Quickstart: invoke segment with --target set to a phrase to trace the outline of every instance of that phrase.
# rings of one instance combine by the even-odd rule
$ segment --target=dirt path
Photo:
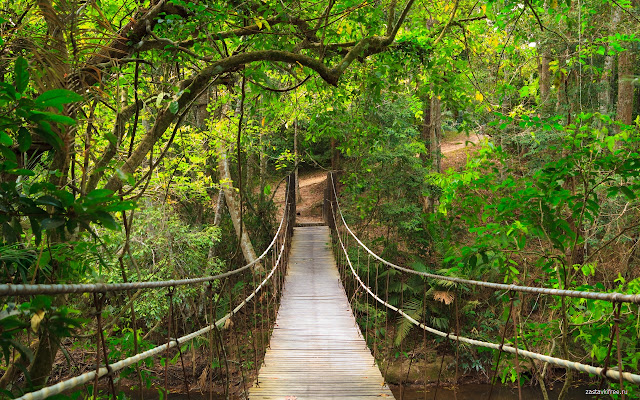
[[[472,134],[468,136],[464,133],[446,138],[445,136],[441,145],[441,153],[446,154],[451,153],[477,144],[487,136],[482,135]]]
[[[296,221],[299,223],[309,223],[322,222],[322,205],[325,186],[326,188],[326,171],[315,170],[317,171],[303,172],[299,173],[300,189],[300,198],[297,204],[297,216]],[[441,150],[443,154],[442,167],[443,171],[452,168],[459,168],[465,165],[468,151],[473,151],[479,147],[476,146],[485,136],[473,134],[469,136],[463,133],[450,136],[443,139]],[[278,188],[274,197],[275,204],[282,204],[284,199],[285,185],[281,184]],[[281,216],[281,209],[278,214],[278,220]]]
[[[478,135],[474,133],[468,136],[464,133],[460,133],[444,138],[440,148],[443,155],[441,166],[443,172],[451,168],[459,170],[466,164],[467,154],[472,151],[477,151],[479,143],[487,137],[483,135]]]
[[[296,222],[301,223],[313,223],[322,222],[322,206],[324,194],[324,190],[326,186],[326,171],[312,171],[310,172],[302,172],[299,174],[300,198],[296,206],[297,213]],[[284,201],[285,189],[285,185],[281,184],[278,188],[274,197],[275,204],[280,204]],[[281,217],[282,210],[279,210],[278,219]]]

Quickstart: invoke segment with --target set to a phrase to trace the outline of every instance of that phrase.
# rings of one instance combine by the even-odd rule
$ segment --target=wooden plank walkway
[[[307,400],[341,399],[350,400],[380,398],[394,399],[393,395],[385,384],[381,375],[355,321],[342,286],[330,246],[330,232],[327,226],[295,227],[291,250],[289,269],[274,329],[257,382],[249,391],[249,400],[282,400],[286,399]]]

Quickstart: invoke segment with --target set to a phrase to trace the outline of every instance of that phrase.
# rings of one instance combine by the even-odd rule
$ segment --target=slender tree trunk
[[[429,96],[425,96],[423,100],[424,109],[423,110],[423,116],[424,118],[421,131],[421,140],[425,145],[427,152],[420,155],[422,162],[426,167],[430,161],[430,155],[429,151],[431,147],[430,142],[431,110],[431,101]]]
[[[219,191],[214,218],[214,223],[213,221],[214,226],[219,226],[221,222],[222,218],[222,214],[225,206],[224,191],[224,189],[220,189]]]
[[[53,363],[59,348],[59,344],[56,338],[52,337],[47,331],[43,331],[40,335],[38,347],[35,354],[33,362],[29,371],[33,385],[36,387],[44,386],[52,370]]]
[[[266,188],[267,168],[267,157],[265,153],[264,135],[261,129],[259,135],[260,145],[259,164],[260,194],[261,197],[264,196],[265,186]]]
[[[634,86],[632,80],[634,69],[635,55],[631,50],[627,50],[618,54],[618,90],[617,113],[616,119],[621,122],[628,125],[632,124],[633,120],[633,112]]]
[[[550,67],[551,56],[547,50],[543,50],[543,51],[540,57],[539,78],[540,104],[544,109],[549,99],[550,95],[551,82]]]
[[[441,151],[442,125],[441,127],[441,103],[437,96],[432,95],[431,100],[431,115],[430,138],[430,151],[433,164],[433,171],[440,173],[441,171],[441,160],[442,156]]]
[[[294,122],[294,158],[295,168],[294,172],[295,180],[296,204],[302,201],[301,193],[300,191],[298,175],[299,175],[299,170],[298,163],[299,165],[298,144],[298,123],[297,118]]]
[[[424,166],[435,172],[441,172],[441,140],[442,136],[441,121],[441,104],[439,99],[434,94],[425,96],[423,100],[424,109],[423,112],[424,119],[421,131],[421,138],[425,145],[427,153],[420,156]],[[432,195],[422,197],[423,206],[423,210],[428,213],[434,213],[436,200]]]
[[[441,119],[441,104],[439,99],[434,95],[429,95],[423,100],[424,108],[423,114],[424,118],[421,134],[421,138],[427,149],[428,154],[420,156],[422,160],[425,164],[430,163],[431,171],[440,172],[441,168],[441,140],[442,136]]]
[[[614,54],[612,52],[611,46],[607,46],[607,53],[605,57],[604,64],[600,80],[600,90],[598,91],[599,111],[600,113],[605,114],[611,110],[611,80],[613,73],[613,69],[615,58]],[[622,11],[621,7],[613,6],[609,28],[609,32],[615,32],[616,29],[620,21],[622,15]]]
[[[336,139],[332,137],[330,141],[331,151],[331,169],[335,171],[336,170],[338,169],[338,165],[339,163],[338,156],[339,158],[337,147],[337,143]]]
[[[425,167],[430,167],[431,160],[430,157],[430,137],[431,115],[431,102],[429,96],[425,96],[423,99],[423,114],[424,120],[421,129],[421,139],[424,144],[427,151],[424,153],[420,154],[421,161]],[[425,213],[434,213],[434,207],[433,196],[428,195],[422,197],[423,209]]]
[[[570,119],[570,107],[568,101],[567,95],[568,75],[562,70],[566,70],[566,63],[569,57],[568,50],[563,54],[558,56],[558,69],[556,78],[555,83],[556,81],[556,113],[561,114],[566,112],[567,116],[567,124]]]
[[[219,226],[222,220],[222,216],[225,205],[224,196],[224,190],[221,188],[218,193],[218,197],[214,217],[213,226]],[[209,266],[213,261],[215,254],[215,245],[211,244],[209,248],[208,255]]]
[[[247,232],[244,222],[240,220],[240,202],[236,194],[236,190],[233,186],[227,154],[227,149],[221,146],[218,150],[218,167],[220,178],[224,183],[223,188],[225,200],[237,235],[240,242],[240,246],[245,259],[249,263],[255,261],[257,257]],[[259,263],[254,266],[255,271],[262,270],[262,265]]]

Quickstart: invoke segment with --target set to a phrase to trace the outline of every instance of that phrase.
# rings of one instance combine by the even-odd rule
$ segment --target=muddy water
[[[458,400],[481,400],[488,399],[490,389],[490,385],[482,384],[467,384],[458,386],[456,396]],[[496,386],[493,391],[491,400],[518,400],[518,390],[502,386]],[[453,390],[443,389],[438,389],[436,394],[435,388],[428,388],[426,395],[426,400],[450,400],[455,398]],[[210,400],[209,393],[192,392],[189,397],[185,394],[177,393],[170,393],[167,400]],[[425,400],[425,393],[422,388],[404,388],[404,392],[402,396],[402,400]],[[586,389],[591,387],[582,386],[570,389],[568,400],[584,400],[588,399],[593,400],[595,397],[585,394]],[[543,397],[538,387],[524,387],[522,390],[522,400],[539,400]],[[159,400],[158,391],[145,391],[144,396],[144,400]],[[126,393],[128,399],[137,400],[142,400],[139,395],[139,391],[130,391]],[[396,400],[401,400],[400,386],[393,386],[391,388]],[[560,388],[549,393],[551,399],[556,399]],[[212,400],[226,400],[224,396],[214,394]],[[244,397],[233,397],[229,400],[240,400]],[[601,399],[606,399],[606,396],[602,396]]]
[[[411,388],[405,388],[402,400],[443,400],[449,400],[457,397],[457,400],[480,400],[487,399],[492,386],[485,384],[467,384],[458,386],[456,397],[454,397],[454,391],[446,389],[438,389],[436,394],[435,388],[428,388],[426,395],[423,389]],[[519,400],[517,387],[513,389],[508,387],[495,385],[491,398],[493,400]],[[543,398],[539,387],[522,387],[522,400],[539,400]],[[595,397],[585,394],[586,387],[577,387],[570,390],[568,400],[584,400],[588,399],[593,400]],[[392,387],[392,392],[397,400],[401,399],[400,387]],[[560,389],[558,386],[557,390],[550,391],[549,396],[550,399],[556,399]]]

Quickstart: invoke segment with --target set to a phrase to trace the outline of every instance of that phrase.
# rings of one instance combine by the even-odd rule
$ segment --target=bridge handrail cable
[[[278,228],[270,244],[259,257],[243,266],[236,269],[219,274],[208,276],[175,280],[111,283],[75,284],[0,284],[0,296],[19,295],[50,294],[87,293],[101,293],[139,289],[163,288],[197,284],[205,282],[209,282],[231,276],[241,272],[259,263],[268,253],[274,245],[283,227],[287,214],[285,211],[281,220]],[[287,203],[285,203],[285,210],[287,207]]]
[[[577,298],[591,299],[622,303],[622,302],[640,304],[640,295],[634,295],[619,293],[613,293],[593,292],[570,290],[534,287],[511,284],[504,284],[472,280],[418,271],[397,265],[382,258],[369,249],[352,231],[346,223],[338,202],[335,190],[335,181],[331,186],[333,187],[338,212],[347,232],[352,236],[357,243],[373,257],[384,264],[397,270],[430,278],[444,280],[462,284],[468,284],[502,290],[539,294],[556,295]],[[330,175],[333,181],[333,174]]]
[[[234,315],[256,296],[259,291],[271,278],[280,265],[283,255],[285,252],[289,237],[285,233],[280,250],[274,266],[269,273],[257,287],[240,303],[232,310],[214,323],[194,332],[176,339],[173,339],[166,343],[117,362],[63,381],[58,383],[24,395],[14,400],[41,400],[87,383],[98,378],[111,374],[134,364],[138,362],[184,343],[196,337],[200,336],[224,325],[226,321]],[[269,250],[274,245],[284,225],[286,233],[288,230],[288,225],[290,221],[287,214],[288,207],[286,202],[282,220],[274,239],[266,250],[259,258],[248,264],[240,268],[229,272],[236,273],[242,271],[257,263],[260,259],[264,257]],[[188,284],[194,282],[186,282],[182,285]],[[181,282],[194,280],[182,280]],[[150,286],[153,287],[164,287],[162,286]],[[202,282],[205,280],[200,280],[197,282]],[[224,276],[232,275],[231,273]]]
[[[550,356],[521,349],[516,347],[477,340],[441,331],[430,327],[416,320],[399,308],[390,304],[379,297],[364,283],[354,268],[349,257],[348,252],[339,234],[336,235],[351,271],[361,287],[365,290],[384,306],[400,314],[414,325],[435,335],[476,346],[490,348],[507,352],[567,368],[600,376],[604,375],[615,380],[623,379],[640,385],[640,375],[627,372],[621,372],[611,368],[603,368]],[[334,225],[337,229],[336,214],[339,214],[345,228],[356,241],[362,247],[372,256],[383,263],[393,268],[410,273],[414,273],[433,278],[450,280],[461,283],[482,284],[487,283],[426,273],[400,267],[381,258],[366,247],[349,228],[345,221],[337,199],[337,194],[335,190],[335,184],[332,184],[337,211],[331,206]],[[513,285],[492,284],[492,286],[484,285],[478,285],[501,289],[575,297],[582,297],[575,294],[593,294],[589,292],[585,292],[549,289],[554,292],[537,292],[526,290],[518,290],[518,288],[531,289],[542,289]],[[597,299],[621,302],[630,302],[627,300],[616,298],[607,298],[595,297]],[[332,179],[334,174],[329,174]],[[638,296],[628,296],[633,298]]]
[[[406,313],[401,309],[390,304],[379,297],[365,284],[355,270],[351,262],[346,249],[339,235],[337,235],[348,264],[352,273],[363,289],[365,290],[379,302],[388,308],[395,311],[411,322],[414,325],[431,333],[454,341],[458,340],[467,344],[500,350],[514,354],[520,355],[552,364],[600,376],[602,376],[605,372],[607,377],[615,380],[619,380],[621,375],[624,380],[638,384],[640,384],[640,375],[624,372],[620,373],[619,371],[609,368],[602,368],[549,356],[525,350],[511,346],[482,341],[456,335],[452,333],[447,333],[430,327],[416,320]]]

